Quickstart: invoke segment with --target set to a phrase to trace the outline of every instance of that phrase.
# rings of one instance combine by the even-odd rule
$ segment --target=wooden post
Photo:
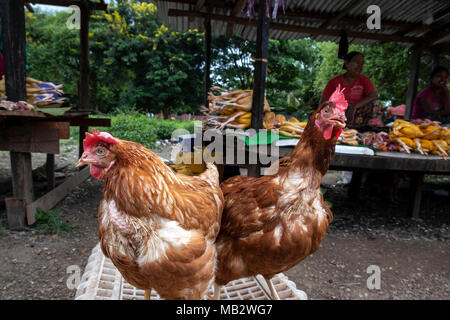
[[[420,213],[421,197],[422,193],[421,193],[423,181],[424,174],[422,173],[412,173],[410,176],[411,181],[410,184],[410,193],[411,199],[407,215],[410,217],[415,218],[419,218]]]
[[[204,21],[205,33],[205,101],[204,99],[205,107],[208,108],[208,93],[210,89],[211,85],[210,76],[211,51],[211,22],[210,18],[206,18]]]
[[[47,154],[46,167],[47,188],[48,191],[52,190],[54,188],[55,182],[55,174],[54,170],[55,166],[55,155],[53,154]]]
[[[263,115],[264,111],[265,89],[268,58],[269,23],[269,19],[266,15],[266,0],[260,0],[258,8],[257,36],[255,60],[254,79],[253,89],[252,106],[251,128],[258,130],[263,128]],[[257,165],[250,165],[248,172],[248,176],[256,177],[260,177],[260,168],[259,159]]]
[[[81,16],[80,23],[81,21],[80,30],[80,68],[79,91],[79,109],[88,110],[89,108],[89,75],[90,71],[89,58],[89,21],[90,11],[88,2],[84,0],[80,2],[80,10]]]
[[[32,170],[31,159],[31,153],[23,152],[10,152],[11,168],[12,174],[12,178],[13,194],[15,198],[24,198],[30,204],[33,200]]]
[[[431,52],[432,58],[432,68],[434,68],[440,64],[439,62],[440,58],[440,53],[438,49],[436,48],[432,48]]]
[[[19,229],[24,226],[26,217],[26,205],[33,202],[33,197],[32,169],[31,160],[31,153],[21,152],[10,152],[12,178],[13,196],[17,201],[6,202],[9,229]],[[19,204],[23,202],[23,205]]]
[[[405,119],[408,120],[411,118],[414,101],[415,97],[417,93],[418,81],[420,64],[420,60],[422,48],[416,45],[412,47],[411,69],[409,77],[409,83],[406,95],[406,105],[407,107],[405,113]]]
[[[8,100],[15,101],[26,100],[26,76],[25,63],[26,59],[25,44],[25,23],[24,0],[3,0],[0,4],[0,10],[2,26],[3,47],[6,95]]]
[[[13,101],[26,100],[26,72],[25,65],[26,61],[25,42],[25,23],[24,0],[5,0],[1,2],[0,10],[2,26],[3,48],[5,76],[5,87],[7,99]],[[10,228],[14,229],[23,227],[26,215],[25,204],[32,202],[33,198],[32,172],[31,161],[31,153],[27,152],[10,152],[10,156],[12,171],[12,177],[13,195],[16,200],[6,202],[7,208],[8,223]]]
[[[80,126],[79,129],[79,157],[80,159],[83,153],[84,152],[83,141],[85,137],[85,132],[88,132],[88,127],[82,126]]]
[[[23,213],[26,212],[26,203],[25,199],[21,198],[9,198],[5,200],[7,211],[7,215],[8,227],[12,230],[19,230],[24,229],[25,225],[25,218]]]

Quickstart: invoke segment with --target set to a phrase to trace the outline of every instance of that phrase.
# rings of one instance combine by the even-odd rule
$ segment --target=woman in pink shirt
[[[416,97],[413,108],[412,119],[422,118],[423,119],[427,118],[431,120],[438,121],[445,123],[450,123],[450,103],[449,90],[447,85],[448,79],[448,70],[442,66],[437,66],[432,71],[430,85],[421,91]]]
[[[375,106],[374,103],[378,98],[377,92],[371,80],[362,74],[364,63],[364,57],[360,52],[352,51],[345,56],[343,69],[347,69],[347,72],[331,79],[327,84],[322,94],[320,103],[329,99],[339,83],[341,88],[345,88],[344,95],[349,104],[346,114],[347,118],[347,125],[365,125],[369,119],[374,118],[373,114],[382,110],[373,110]]]

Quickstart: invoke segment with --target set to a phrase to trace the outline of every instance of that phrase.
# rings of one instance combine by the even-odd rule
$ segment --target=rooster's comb
[[[329,101],[333,102],[336,106],[336,107],[340,112],[344,112],[347,108],[348,104],[343,93],[343,92],[345,89],[344,87],[341,91],[340,89],[340,85],[339,83],[336,89],[332,95],[330,96]]]
[[[100,132],[98,129],[97,131],[94,127],[93,131],[93,135],[86,131],[85,138],[83,141],[83,144],[84,150],[88,150],[93,144],[99,141],[103,141],[109,144],[115,144],[119,142],[119,141],[110,134],[106,132]]]

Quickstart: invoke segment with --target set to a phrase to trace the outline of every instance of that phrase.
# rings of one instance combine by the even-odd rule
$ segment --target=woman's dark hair
[[[448,74],[448,69],[443,66],[437,66],[435,67],[434,67],[431,73],[430,78],[431,79],[437,74],[443,71],[447,72]]]
[[[364,57],[365,56],[361,53],[356,51],[352,51],[352,52],[347,53],[344,58],[344,61],[348,61],[348,62],[352,60],[354,56],[360,55]],[[347,69],[344,62],[343,69]]]

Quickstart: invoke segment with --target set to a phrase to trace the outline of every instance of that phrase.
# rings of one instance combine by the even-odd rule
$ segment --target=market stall
[[[110,119],[92,119],[88,117],[92,112],[89,107],[89,51],[88,40],[90,11],[95,10],[106,10],[107,6],[103,1],[73,0],[36,0],[32,1],[18,0],[7,0],[0,3],[4,65],[4,76],[0,83],[0,150],[10,151],[13,192],[13,198],[6,199],[8,222],[10,229],[23,227],[26,220],[29,225],[35,222],[36,207],[49,210],[78,184],[88,177],[88,172],[84,171],[66,181],[54,189],[54,155],[59,153],[59,140],[69,138],[69,126],[79,126],[79,154],[83,153],[82,140],[89,126],[110,126]],[[33,10],[30,4],[56,5],[66,7],[74,5],[80,7],[80,67],[79,102],[77,106],[70,105],[63,95],[61,85],[50,82],[46,82],[26,77],[25,22],[24,5],[29,10]],[[39,199],[34,200],[31,161],[31,156],[34,152],[47,154],[47,175],[49,192]]]
[[[420,57],[427,51],[431,52],[433,65],[439,64],[439,55],[450,51],[449,15],[450,7],[447,2],[431,0],[424,2],[405,1],[379,4],[382,8],[381,29],[367,27],[368,16],[367,8],[374,3],[363,0],[337,2],[333,1],[313,2],[283,1],[283,6],[279,5],[281,1],[231,1],[223,2],[187,0],[162,0],[156,2],[159,9],[158,13],[164,24],[175,31],[184,31],[190,28],[204,29],[206,34],[205,57],[209,66],[211,36],[233,35],[256,42],[253,95],[243,92],[230,93],[222,98],[207,100],[205,112],[210,115],[209,124],[221,130],[228,128],[239,129],[279,129],[280,139],[300,137],[304,124],[296,119],[287,119],[283,116],[271,113],[264,98],[266,71],[269,60],[267,48],[269,37],[278,40],[312,37],[316,40],[339,42],[343,29],[347,34],[350,43],[366,44],[390,41],[400,43],[411,48],[411,66],[409,80],[405,94],[405,105],[390,110],[392,119],[397,111],[401,111],[403,119],[410,120],[413,103],[417,92]],[[361,128],[343,133],[341,142],[352,146],[368,147],[363,142],[379,144],[378,146],[368,145],[373,155],[348,155],[337,152],[331,166],[337,168],[344,168],[357,172],[361,168],[390,170],[394,167],[401,171],[422,172],[412,180],[419,190],[423,173],[448,174],[448,164],[443,159],[447,157],[448,140],[445,133],[432,139],[423,138],[430,132],[423,132],[422,137],[399,133],[408,129],[391,132],[385,120],[380,127]],[[241,166],[248,167],[248,175],[258,177],[261,173],[261,163],[247,163]],[[209,92],[209,75],[210,71],[207,67],[205,73],[205,92]],[[286,157],[292,150],[292,146],[282,146],[282,151]],[[415,216],[420,203],[420,197],[416,195],[415,200]],[[226,145],[228,152],[235,152],[235,145]],[[378,154],[383,149],[388,154]],[[384,15],[389,12],[396,14]],[[425,14],[424,5],[427,9]]]

